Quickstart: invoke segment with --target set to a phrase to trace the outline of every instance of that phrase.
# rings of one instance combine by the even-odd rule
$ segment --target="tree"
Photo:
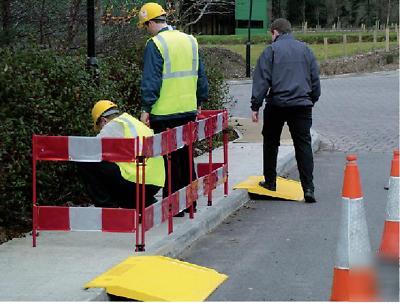
[[[235,5],[235,0],[191,0],[187,1],[181,0],[175,0],[173,1],[166,1],[166,6],[173,23],[174,23],[183,30],[186,30],[188,27],[197,23],[206,15],[226,15],[234,13]]]

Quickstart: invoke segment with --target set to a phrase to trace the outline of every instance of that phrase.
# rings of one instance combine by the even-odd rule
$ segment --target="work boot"
[[[262,187],[268,190],[272,191],[276,191],[276,181],[268,182],[264,181],[260,181],[259,184]]]
[[[317,202],[314,195],[314,191],[311,189],[305,189],[304,192],[304,198],[306,203],[313,203]]]

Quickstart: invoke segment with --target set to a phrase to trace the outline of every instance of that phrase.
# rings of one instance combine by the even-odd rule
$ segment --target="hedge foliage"
[[[140,99],[141,60],[144,40],[137,40],[135,44],[116,43],[109,50],[105,50],[99,58],[100,78],[98,85],[94,84],[92,75],[85,69],[86,57],[84,53],[66,53],[50,49],[45,49],[35,46],[15,48],[0,48],[0,99],[1,105],[0,122],[0,227],[26,227],[31,218],[32,198],[32,175],[31,142],[32,134],[55,135],[77,135],[90,136],[94,135],[90,114],[91,107],[97,99],[110,99],[118,103],[121,108],[135,115],[138,114]],[[87,203],[89,198],[85,195],[73,163],[49,162],[39,162],[38,167],[38,200],[41,204],[62,205],[68,202],[79,203]],[[222,108],[226,99],[227,87],[224,83],[222,74],[212,67],[212,57],[206,57],[205,62],[210,85],[210,101],[202,108]]]
[[[347,42],[359,42],[359,34],[361,33],[363,42],[373,42],[373,32],[322,32],[308,33],[296,32],[292,34],[299,40],[311,44],[324,44],[324,38],[328,38],[328,43],[343,43],[343,35],[346,34],[347,38]],[[224,44],[245,44],[247,40],[247,35],[200,35],[196,37],[201,44],[213,44],[217,45]],[[251,35],[251,44],[269,43],[271,40],[271,35],[269,32],[264,35]],[[385,32],[377,32],[377,42],[385,41]],[[390,41],[396,41],[396,33],[392,31],[389,35]]]

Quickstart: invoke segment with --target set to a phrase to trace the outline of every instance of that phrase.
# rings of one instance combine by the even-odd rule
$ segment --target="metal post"
[[[93,71],[96,83],[98,82],[99,72],[98,67],[98,63],[96,58],[95,43],[95,9],[94,0],[87,0],[87,68],[89,71]]]
[[[226,167],[227,173],[228,171],[228,131],[225,127],[225,129],[223,129],[223,141],[224,165],[226,165]],[[224,195],[226,196],[228,195],[228,172],[224,183]],[[227,121],[228,117],[228,113],[225,109],[224,114],[224,120],[226,119]]]
[[[141,160],[140,164],[142,169],[142,195],[141,199],[142,207],[142,226],[141,233],[142,239],[143,251],[145,251],[145,242],[146,222],[145,216],[146,212],[146,208],[145,201],[146,203],[145,177],[145,171],[146,165],[145,158],[144,156],[140,156],[140,160]],[[138,141],[140,140],[138,137]]]
[[[212,140],[213,136],[210,136],[208,139],[208,150],[209,154],[208,173],[208,181],[209,185],[208,200],[208,206],[212,206],[212,178],[213,178],[211,174],[212,172],[213,165],[212,158]]]
[[[189,150],[189,172],[190,176],[189,177],[189,181],[190,191],[192,190],[193,174],[193,140],[192,136],[193,128],[193,122],[189,122],[188,126],[189,128],[189,142],[188,146]],[[193,201],[190,201],[190,205],[191,203],[189,210],[190,210],[189,214],[189,218],[192,219],[194,218],[194,208]],[[192,200],[192,195],[190,195],[189,199]]]
[[[36,241],[37,221],[37,207],[36,203],[37,203],[36,182],[36,138],[34,134],[32,137],[32,189],[33,209],[32,232],[32,246],[36,248]]]
[[[136,153],[135,151],[136,159],[135,161],[136,165],[136,210],[137,216],[136,241],[136,247],[135,251],[138,252],[144,251],[144,247],[143,236],[142,230],[144,229],[143,219],[144,211],[141,206],[140,194],[140,189],[139,168],[141,160],[139,156],[137,156],[139,152],[139,140],[138,138],[135,142],[135,147]]]
[[[246,44],[246,77],[250,77],[250,54],[251,36],[251,24],[252,10],[252,6],[253,2],[254,1],[250,0],[249,14],[248,27],[248,38]]]
[[[171,164],[171,153],[170,149],[171,133],[169,128],[167,128],[168,133],[167,134],[167,144],[168,148],[167,159],[167,167],[168,175],[167,173],[168,183],[168,211],[169,209],[168,218],[168,234],[171,234],[173,231],[173,221],[172,202],[172,198],[171,200],[172,192],[172,185]]]

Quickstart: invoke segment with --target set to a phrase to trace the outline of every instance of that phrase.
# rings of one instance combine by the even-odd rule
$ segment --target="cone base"
[[[399,239],[399,222],[393,221],[385,221],[381,244],[378,253],[379,257],[390,260],[395,260],[399,261],[400,257],[399,244],[400,246]]]
[[[331,296],[330,301],[356,301],[358,302],[363,301],[377,301],[376,277],[374,271],[368,268],[366,269],[343,269],[334,267],[333,276],[333,282]]]

